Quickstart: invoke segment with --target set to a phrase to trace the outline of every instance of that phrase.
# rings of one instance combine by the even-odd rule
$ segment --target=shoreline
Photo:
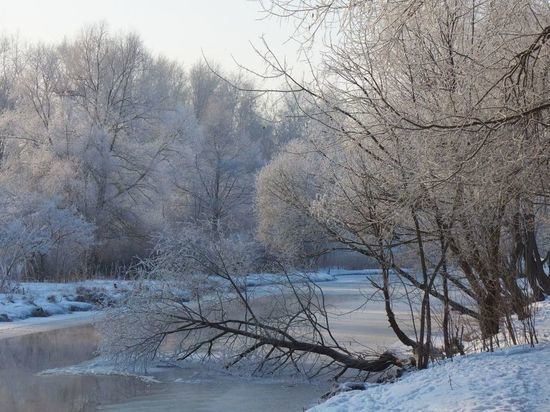
[[[49,332],[55,330],[73,327],[91,325],[103,315],[101,311],[74,312],[66,314],[56,315],[42,318],[38,317],[33,317],[21,320],[10,322],[4,322],[0,323],[0,340],[28,335],[38,333]]]

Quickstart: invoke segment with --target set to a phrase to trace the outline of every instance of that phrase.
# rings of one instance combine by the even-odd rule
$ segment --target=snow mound
[[[0,293],[0,322],[19,321],[28,318],[46,317],[71,313],[95,310],[122,299],[127,292],[132,286],[131,282],[122,281],[89,280],[78,282],[63,283],[37,282],[22,282],[10,293]]]
[[[550,410],[550,380],[547,375],[550,368],[550,298],[544,301],[535,303],[534,308],[539,344],[534,347],[526,346],[518,346],[489,353],[480,353],[457,357],[434,364],[426,370],[411,372],[396,382],[385,384],[364,384],[364,390],[354,390],[337,395],[325,402],[312,408],[309,412],[339,412],[388,410],[389,411],[484,411],[488,410],[511,411],[535,411]]]
[[[308,411],[312,412],[338,412],[383,410],[400,411],[478,411],[486,410],[523,411],[547,410],[550,406],[550,380],[547,375],[550,365],[550,344],[546,343],[533,348],[525,346],[520,346],[491,353],[484,353],[460,357],[434,365],[428,369],[411,373],[394,383],[388,384],[366,384],[365,391],[351,391],[336,396]]]

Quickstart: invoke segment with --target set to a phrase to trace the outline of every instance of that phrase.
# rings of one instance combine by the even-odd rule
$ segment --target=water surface
[[[91,324],[52,330],[37,328],[40,332],[0,339],[0,412],[93,411],[97,410],[120,411],[263,411],[300,411],[314,404],[323,393],[327,392],[331,384],[327,382],[308,383],[286,381],[282,379],[243,378],[192,364],[187,367],[157,369],[151,374],[162,383],[150,383],[130,376],[62,374],[42,375],[37,374],[47,369],[68,367],[94,358],[100,338]],[[364,303],[372,290],[363,276],[344,276],[333,282],[323,283],[322,287],[332,314],[331,319],[335,334],[341,339],[354,345],[377,348],[389,345],[396,340],[388,326],[380,303],[374,302]]]

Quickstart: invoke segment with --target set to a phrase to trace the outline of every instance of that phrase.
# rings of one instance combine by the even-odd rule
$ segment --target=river
[[[263,411],[301,411],[314,404],[331,386],[328,382],[293,382],[282,379],[243,378],[192,364],[183,368],[157,368],[150,374],[161,383],[149,382],[130,376],[95,374],[56,374],[40,375],[41,371],[54,368],[64,368],[95,358],[100,338],[90,323],[93,318],[83,316],[71,322],[70,314],[66,321],[61,320],[53,327],[40,323],[22,328],[0,329],[0,412],[113,411]],[[396,340],[389,328],[381,304],[373,302],[365,304],[365,297],[372,293],[365,276],[340,276],[336,281],[320,284],[332,309],[332,328],[340,339],[373,348],[390,345]]]

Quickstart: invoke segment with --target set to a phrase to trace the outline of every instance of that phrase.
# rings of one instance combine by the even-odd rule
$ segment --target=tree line
[[[27,44],[15,38],[5,37],[0,40],[0,206],[0,277],[5,280],[23,278],[51,280],[98,274],[110,275],[117,266],[147,255],[154,244],[154,237],[170,226],[191,222],[215,232],[235,231],[251,237],[256,225],[253,210],[254,175],[271,157],[280,144],[294,136],[297,121],[286,121],[285,111],[292,109],[284,105],[269,111],[257,94],[240,92],[202,62],[188,68],[162,57],[154,57],[135,34],[111,34],[105,24],[99,24],[83,29],[77,37],[53,45]],[[227,76],[240,85],[252,83],[237,73]]]
[[[295,21],[295,37],[306,59],[314,53],[322,58],[306,79],[296,77],[266,43],[260,55],[266,65],[266,79],[279,79],[281,87],[269,88],[203,63],[186,72],[178,65],[150,56],[135,36],[110,36],[101,25],[84,31],[81,37],[52,48],[34,47],[23,50],[5,42],[0,180],[11,206],[0,222],[14,238],[20,233],[45,242],[5,241],[10,245],[25,244],[25,265],[49,265],[62,245],[71,244],[71,253],[89,254],[86,262],[108,262],[113,256],[135,256],[155,244],[152,255],[138,269],[154,279],[182,279],[193,298],[190,304],[170,289],[141,291],[110,317],[107,349],[130,354],[130,358],[153,356],[169,335],[183,336],[177,356],[210,355],[218,344],[238,362],[247,357],[276,368],[289,363],[299,368],[317,364],[317,369],[378,371],[396,359],[373,360],[341,343],[332,335],[321,289],[291,282],[290,271],[335,250],[364,256],[377,263],[382,276],[370,278],[397,339],[414,351],[418,368],[426,367],[437,352],[449,357],[463,350],[465,324],[487,350],[503,341],[537,343],[531,303],[550,295],[548,211],[549,121],[550,5],[540,0],[429,0],[421,1],[273,0],[260,2],[268,15]],[[243,275],[259,269],[277,271],[289,282],[272,305],[256,307],[242,282]],[[395,302],[406,300],[412,312],[407,326],[394,313]],[[435,334],[443,336],[442,348],[434,348]],[[266,96],[282,96],[273,107]],[[286,120],[275,123],[264,121],[271,116]],[[75,255],[60,253],[63,260]]]

